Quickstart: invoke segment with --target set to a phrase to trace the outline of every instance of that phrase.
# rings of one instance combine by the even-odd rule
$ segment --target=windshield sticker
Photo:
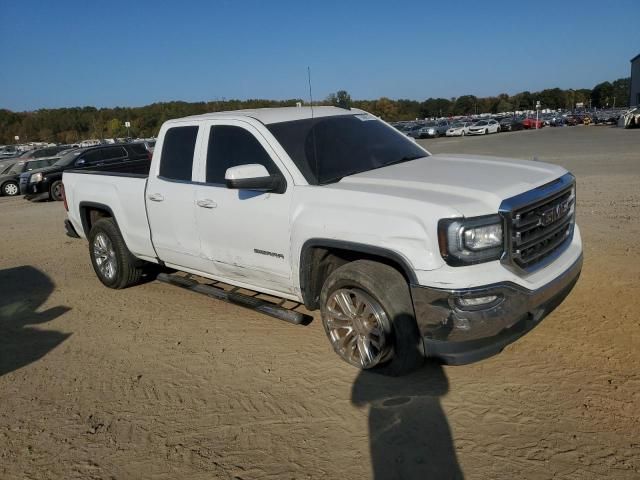
[[[364,113],[366,114],[361,114],[353,115],[357,118],[362,121],[367,121],[376,120],[376,117],[372,115],[368,114]]]

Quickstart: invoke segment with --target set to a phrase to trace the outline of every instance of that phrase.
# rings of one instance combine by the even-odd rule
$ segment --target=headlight
[[[436,131],[432,128],[431,127],[428,131],[429,134],[434,134],[435,132]]]
[[[35,173],[30,176],[29,183],[34,183],[42,181],[43,176],[42,173]]]
[[[503,223],[501,217],[496,215],[471,218],[446,219],[440,220],[438,227],[439,244],[441,255],[449,265],[456,266],[466,265],[486,262],[500,259],[504,250]]]

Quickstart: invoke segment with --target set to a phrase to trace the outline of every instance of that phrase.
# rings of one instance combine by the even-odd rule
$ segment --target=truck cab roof
[[[351,115],[364,114],[367,112],[355,108],[347,109],[329,106],[314,106],[313,108],[306,106],[301,107],[286,107],[268,108],[250,109],[230,111],[215,112],[191,116],[169,121],[167,123],[179,122],[187,120],[207,120],[224,119],[244,117],[252,118],[259,121],[265,125],[274,123],[278,123],[303,119],[344,115]]]

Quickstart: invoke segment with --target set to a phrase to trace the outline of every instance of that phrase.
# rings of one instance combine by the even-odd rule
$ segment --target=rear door
[[[257,129],[245,121],[235,120],[213,121],[203,123],[203,136],[202,149],[205,162],[203,171],[198,172],[196,190],[196,217],[200,233],[202,258],[207,262],[207,271],[218,271],[226,279],[242,282],[276,292],[292,293],[290,247],[290,213],[293,181],[273,149]],[[229,167],[255,163],[265,166],[269,173],[281,173],[285,178],[289,187],[283,194],[226,188],[225,173]]]
[[[160,259],[170,264],[191,269],[202,270],[202,262],[200,258],[200,241],[196,219],[195,193],[192,179],[200,129],[197,123],[184,122],[169,126],[165,132],[159,145],[161,149],[160,162],[149,174],[145,198],[153,245]]]

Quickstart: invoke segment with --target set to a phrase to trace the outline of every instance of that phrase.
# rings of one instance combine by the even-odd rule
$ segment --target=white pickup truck
[[[357,367],[396,375],[413,369],[429,356],[450,364],[468,363],[491,356],[533,328],[566,297],[579,277],[582,264],[581,236],[575,222],[575,178],[561,167],[545,163],[477,156],[433,155],[390,126],[362,110],[327,107],[263,109],[214,113],[166,121],[161,128],[149,171],[137,174],[102,171],[66,171],[63,176],[68,234],[88,239],[91,262],[98,277],[109,288],[123,288],[139,282],[148,266],[159,266],[303,304],[309,310],[319,309],[330,344],[341,358]],[[198,290],[193,281],[179,273],[175,283]],[[274,303],[265,312],[288,319],[282,307]]]

